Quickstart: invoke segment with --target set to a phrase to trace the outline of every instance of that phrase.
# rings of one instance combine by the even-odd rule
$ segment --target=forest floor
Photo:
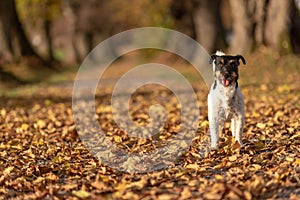
[[[245,126],[243,138],[244,145],[240,147],[232,141],[228,124],[221,137],[219,150],[210,152],[203,157],[198,153],[208,128],[206,99],[208,92],[200,78],[191,67],[184,67],[178,62],[176,66],[191,82],[197,95],[201,113],[198,130],[189,149],[165,169],[144,173],[130,173],[122,172],[96,159],[87,149],[78,135],[72,115],[72,88],[76,70],[71,70],[50,76],[43,83],[2,90],[0,96],[0,199],[166,199],[300,199],[300,59],[292,55],[276,55],[266,52],[259,52],[245,57],[248,65],[240,67],[240,84],[245,100]],[[179,106],[175,96],[163,87],[154,86],[137,90],[133,98],[131,109],[132,118],[141,126],[149,123],[148,109],[151,104],[156,103],[155,98],[166,97],[162,102],[167,111],[167,121],[162,132],[158,136],[151,139],[132,138],[118,128],[113,120],[110,102],[110,94],[113,84],[108,81],[96,98],[96,118],[110,140],[120,148],[132,152],[149,151],[160,147],[161,143],[171,141],[178,129],[178,110]],[[107,80],[127,70],[130,64],[119,65],[119,67],[113,67],[107,76]]]

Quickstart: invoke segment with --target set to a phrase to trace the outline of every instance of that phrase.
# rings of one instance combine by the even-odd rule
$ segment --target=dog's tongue
[[[230,81],[225,79],[223,81],[222,79],[222,83],[224,86],[228,86],[230,83]]]

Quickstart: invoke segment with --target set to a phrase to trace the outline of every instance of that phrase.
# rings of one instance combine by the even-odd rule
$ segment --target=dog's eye
[[[217,66],[220,67],[224,66],[223,65],[223,62],[219,61],[218,63],[217,61]]]
[[[236,61],[232,60],[231,62],[230,60],[230,65],[233,66],[237,66],[238,64]]]

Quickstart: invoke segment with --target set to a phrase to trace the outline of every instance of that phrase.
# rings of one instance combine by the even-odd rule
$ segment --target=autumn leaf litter
[[[198,131],[189,150],[167,169],[143,174],[131,174],[120,172],[100,162],[92,156],[84,146],[77,134],[72,115],[71,94],[69,88],[53,87],[48,87],[47,91],[42,90],[33,95],[24,94],[14,98],[0,97],[0,194],[2,198],[21,199],[95,199],[100,197],[110,199],[267,199],[300,199],[300,137],[299,70],[291,76],[283,82],[275,83],[270,80],[256,84],[241,83],[246,105],[245,126],[243,140],[245,144],[242,148],[230,138],[229,124],[222,135],[221,148],[217,151],[213,151],[203,157],[198,154],[208,128],[206,101],[207,89],[193,84],[199,98],[201,114]],[[178,130],[180,123],[180,106],[175,96],[165,88],[155,86],[155,90],[144,87],[133,96],[131,110],[132,117],[140,126],[149,123],[148,109],[150,105],[155,104],[160,97],[167,97],[160,101],[167,111],[167,121],[162,131],[153,138],[145,139],[130,138],[124,131],[119,130],[112,117],[109,92],[103,92],[96,100],[96,116],[101,126],[105,130],[107,137],[119,147],[132,152],[146,152],[158,148],[171,140]],[[247,73],[247,69],[243,69],[241,73]],[[249,74],[255,73],[249,69]]]

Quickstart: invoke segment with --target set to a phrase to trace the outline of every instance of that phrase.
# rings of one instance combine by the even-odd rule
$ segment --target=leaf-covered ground
[[[206,157],[199,156],[200,146],[208,128],[206,100],[207,88],[198,85],[197,81],[192,82],[199,98],[200,109],[201,113],[198,131],[189,150],[167,169],[143,174],[126,173],[117,171],[101,163],[90,154],[79,139],[73,120],[71,98],[72,87],[59,85],[35,88],[34,92],[26,87],[16,94],[0,97],[0,199],[188,199],[300,199],[300,80],[300,61],[292,56],[277,57],[265,55],[256,55],[255,58],[247,58],[247,67],[241,68],[240,77],[240,84],[245,98],[246,110],[246,120],[243,140],[245,145],[241,148],[232,142],[228,124],[223,132],[220,149],[209,153]],[[160,97],[168,97],[162,103],[168,112],[167,121],[162,132],[152,139],[134,139],[118,129],[112,118],[109,91],[102,90],[96,99],[96,117],[109,138],[118,146],[129,151],[149,151],[172,139],[178,129],[178,103],[174,95],[162,87],[152,88],[147,87],[137,92],[133,98],[130,112],[137,124],[144,125],[149,123],[148,108]],[[183,73],[192,80],[194,71],[182,67]]]

